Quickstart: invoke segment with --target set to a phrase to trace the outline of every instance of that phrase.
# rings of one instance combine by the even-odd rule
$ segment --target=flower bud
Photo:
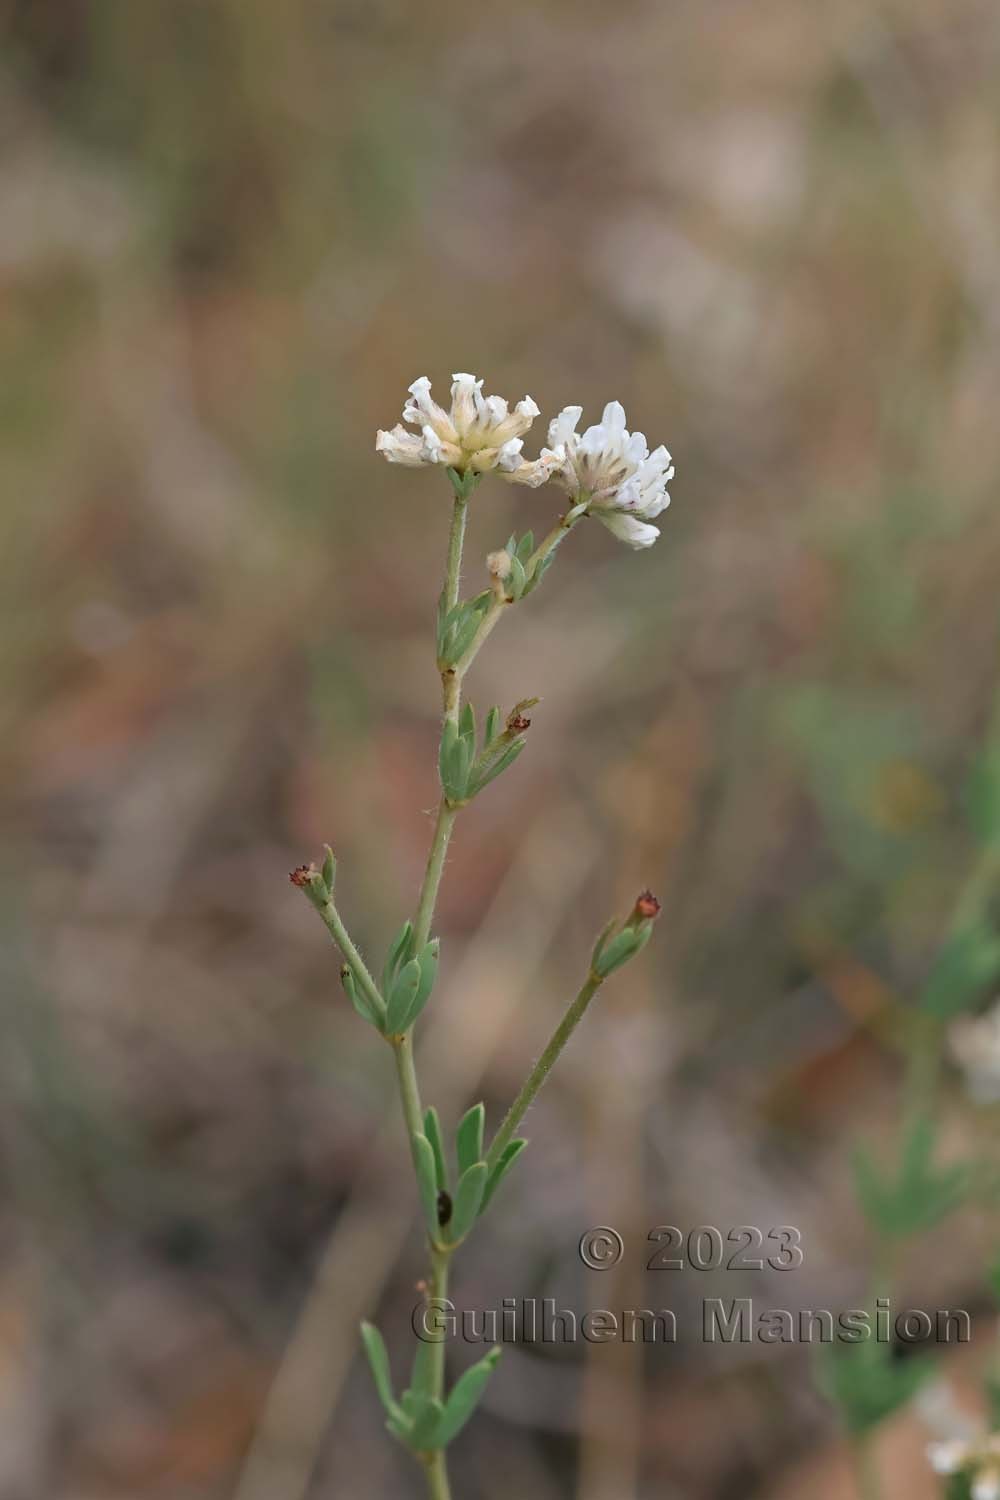
[[[512,565],[511,556],[504,548],[488,554],[486,560],[487,568],[492,578],[499,580],[503,580],[510,576]]]
[[[631,920],[635,923],[654,920],[661,910],[661,904],[651,890],[645,889],[639,896],[636,901]]]

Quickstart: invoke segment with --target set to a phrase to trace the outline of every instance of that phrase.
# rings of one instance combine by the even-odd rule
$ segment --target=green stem
[[[332,899],[316,904],[316,908],[347,962],[356,981],[364,991],[375,1011],[383,1019],[385,1015],[385,1005],[382,997],[360,954],[351,939]]]
[[[458,603],[461,565],[467,517],[468,501],[456,495],[449,534],[444,591],[447,608],[451,609]]]
[[[851,1441],[851,1451],[858,1492],[859,1500],[881,1500],[882,1492],[880,1478],[870,1435],[862,1434],[853,1437]]]
[[[394,1039],[392,1044],[396,1062],[400,1098],[404,1120],[410,1139],[423,1132],[423,1115],[413,1054],[412,1031]]]
[[[431,1297],[438,1306],[447,1299],[451,1252],[446,1250],[435,1249],[432,1253],[431,1270]],[[443,1399],[444,1387],[446,1343],[443,1338],[430,1344],[429,1375],[430,1394],[438,1399]]]
[[[497,1164],[503,1151],[544,1083],[561,1052],[569,1040],[604,979],[592,971],[576,998],[568,1009],[507,1113],[492,1142],[486,1160],[491,1171]]]
[[[448,848],[458,809],[451,806],[443,796],[438,809],[435,826],[414,922],[414,948],[418,953],[428,941]]]
[[[461,683],[482,646],[495,627],[505,610],[512,601],[502,596],[496,596],[491,602],[470,645],[453,669],[453,676],[460,692]]]
[[[429,1454],[425,1466],[428,1494],[431,1500],[451,1500],[451,1493],[447,1471],[445,1450],[441,1449]]]

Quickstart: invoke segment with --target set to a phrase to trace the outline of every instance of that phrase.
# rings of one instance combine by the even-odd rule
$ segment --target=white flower
[[[949,1049],[964,1073],[969,1094],[975,1102],[985,1104],[997,1102],[1000,1098],[1000,1000],[997,1000],[989,1011],[979,1017],[961,1017],[948,1028]]]
[[[543,449],[540,461],[551,466],[551,477],[579,504],[585,504],[615,535],[637,549],[653,545],[660,530],[648,524],[670,504],[666,487],[674,472],[669,452],[662,445],[650,453],[643,433],[628,433],[624,408],[616,401],[605,406],[601,423],[590,427],[581,436],[576,431],[583,409],[578,406],[566,407],[550,425],[547,449]]]
[[[927,1447],[927,1457],[933,1471],[939,1475],[951,1475],[957,1473],[964,1465],[971,1455],[970,1443],[954,1439],[932,1443]]]
[[[1000,1469],[990,1467],[979,1471],[974,1478],[970,1488],[971,1500],[1000,1500]]]
[[[969,1440],[956,1438],[932,1443],[927,1448],[928,1460],[935,1473],[942,1476],[951,1476],[961,1473],[967,1475],[971,1500],[1000,1500],[1000,1434],[994,1433]]]
[[[481,473],[497,467],[511,481],[537,486],[546,480],[554,463],[521,459],[523,437],[540,411],[535,402],[527,396],[517,403],[512,413],[503,397],[482,395],[482,381],[470,374],[458,373],[453,376],[450,412],[446,411],[432,399],[429,378],[419,377],[409,388],[410,398],[403,410],[404,421],[419,429],[419,434],[399,424],[390,431],[378,430],[376,448],[388,461],[412,467],[441,464],[462,473]]]

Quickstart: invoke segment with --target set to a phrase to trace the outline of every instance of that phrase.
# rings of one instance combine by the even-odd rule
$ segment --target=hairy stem
[[[444,590],[447,608],[451,609],[458,602],[460,583],[460,573],[467,517],[468,501],[456,494],[449,533]]]
[[[504,1149],[511,1139],[522,1119],[538,1093],[602,983],[604,979],[592,971],[579,993],[566,1012],[507,1113],[492,1142],[486,1160],[490,1171],[496,1166]]]
[[[331,897],[321,904],[314,903],[321,917],[341,951],[350,968],[355,980],[365,992],[377,1015],[384,1018],[385,1006],[382,997],[359,952],[350,937]]]

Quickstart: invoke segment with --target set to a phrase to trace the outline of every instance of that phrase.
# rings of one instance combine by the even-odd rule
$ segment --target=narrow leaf
[[[418,966],[419,976],[416,987],[405,1008],[395,1018],[394,1032],[407,1031],[416,1021],[430,996],[437,974],[440,939],[433,939],[422,951],[417,959],[411,960]],[[401,985],[409,970],[408,964],[396,984]]]
[[[383,967],[382,982],[382,992],[384,996],[388,995],[400,965],[408,959],[412,936],[412,923],[406,921],[392,942]]]
[[[483,1140],[485,1124],[485,1104],[479,1103],[470,1109],[464,1116],[459,1124],[456,1137],[458,1169],[460,1175],[481,1160],[483,1153]]]
[[[489,1176],[480,1207],[480,1215],[484,1212],[504,1179],[517,1159],[528,1143],[525,1138],[515,1138],[505,1147],[497,1164]]]
[[[336,872],[336,860],[330,845],[324,845],[326,853],[322,870],[322,876],[328,895],[332,894],[334,889]]]
[[[641,931],[631,928],[626,928],[606,942],[594,966],[595,972],[602,977],[606,977],[630,960],[641,946]]]
[[[509,596],[516,601],[522,597],[527,580],[524,566],[517,556],[511,558],[510,565],[510,572],[504,583],[505,590]]]
[[[487,761],[476,768],[474,775],[470,782],[470,793],[474,795],[481,791],[514,763],[525,747],[526,742],[525,738],[519,738],[508,745],[502,753],[491,761]]]
[[[464,1172],[460,1178],[456,1190],[451,1220],[448,1226],[448,1235],[449,1241],[458,1243],[468,1232],[478,1215],[483,1198],[488,1170],[485,1162],[479,1161]]]
[[[349,967],[345,963],[340,972],[342,985],[354,1009],[367,1022],[381,1029],[381,1023],[364,991],[358,986]]]
[[[448,1173],[443,1146],[443,1139],[437,1110],[432,1106],[425,1111],[424,1118],[424,1132],[431,1145],[435,1161],[435,1169],[437,1186],[439,1190],[447,1190],[449,1185]]]
[[[386,1411],[391,1414],[399,1413],[399,1409],[393,1394],[388,1354],[383,1337],[374,1325],[366,1321],[361,1323],[361,1336],[368,1361],[379,1397]]]
[[[499,1358],[501,1351],[498,1345],[487,1355],[463,1374],[456,1383],[448,1397],[435,1435],[437,1447],[446,1447],[458,1434],[473,1414]]]
[[[406,1030],[421,980],[421,969],[419,961],[415,958],[409,960],[403,967],[393,984],[387,999],[386,1031],[392,1035],[398,1035]]]
[[[421,1203],[428,1232],[432,1239],[436,1241],[441,1233],[438,1222],[437,1199],[438,1192],[436,1166],[433,1148],[425,1135],[417,1133],[412,1139],[411,1146]]]
[[[441,1446],[438,1436],[445,1408],[440,1400],[421,1392],[415,1392],[412,1407],[412,1425],[407,1440],[411,1448],[418,1452],[437,1448]]]

